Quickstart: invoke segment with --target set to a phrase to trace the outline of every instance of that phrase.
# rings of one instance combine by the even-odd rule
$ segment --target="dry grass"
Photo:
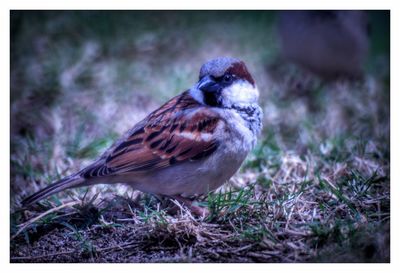
[[[101,13],[51,15],[15,15],[11,23],[16,29],[12,38],[11,103],[11,262],[388,262],[390,255],[390,177],[389,76],[387,55],[377,53],[369,58],[371,67],[362,81],[356,83],[338,82],[326,84],[284,65],[277,68],[279,77],[274,76],[268,64],[277,56],[273,30],[273,13],[244,13],[167,15],[163,14],[157,16],[131,15],[106,16]],[[122,185],[117,187],[99,186],[60,193],[27,210],[19,210],[20,199],[62,176],[79,170],[105,149],[119,135],[168,98],[193,84],[201,62],[218,55],[231,55],[240,57],[248,63],[261,91],[261,101],[264,111],[264,130],[257,147],[248,158],[239,173],[218,191],[202,198],[198,204],[208,207],[212,214],[205,218],[195,218],[186,208],[154,197],[134,191]],[[27,41],[32,41],[33,48],[27,48]]]

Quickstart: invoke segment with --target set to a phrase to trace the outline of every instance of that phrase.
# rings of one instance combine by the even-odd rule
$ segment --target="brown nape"
[[[246,80],[254,86],[255,84],[255,82],[251,75],[248,71],[246,66],[243,61],[239,61],[241,62],[236,62],[231,65],[228,69],[227,72],[235,75],[242,79],[244,79]]]

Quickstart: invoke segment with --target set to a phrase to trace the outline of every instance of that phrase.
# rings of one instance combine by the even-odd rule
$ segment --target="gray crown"
[[[199,76],[200,79],[206,75],[210,75],[214,77],[219,77],[223,75],[229,67],[231,67],[233,63],[237,63],[241,61],[239,60],[234,58],[226,57],[218,57],[220,58],[213,59],[202,65]]]

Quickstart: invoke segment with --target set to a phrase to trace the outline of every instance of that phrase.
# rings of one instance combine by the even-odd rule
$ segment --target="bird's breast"
[[[252,104],[250,105],[246,105],[233,107],[230,109],[225,109],[221,111],[221,114],[224,118],[226,122],[226,125],[224,137],[224,142],[228,144],[228,149],[232,149],[241,153],[242,152],[248,153],[256,145],[257,139],[262,127],[262,123],[261,121],[262,115],[262,111],[260,107],[256,104]]]

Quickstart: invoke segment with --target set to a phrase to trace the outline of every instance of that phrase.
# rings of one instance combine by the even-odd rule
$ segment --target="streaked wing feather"
[[[213,132],[222,121],[218,115],[199,104],[185,92],[183,94],[174,98],[152,113],[142,122],[140,127],[135,129],[122,141],[117,144],[107,156],[105,160],[86,169],[85,172],[85,177],[94,177],[124,174],[134,172],[142,172],[160,169],[176,164],[184,162],[202,159],[212,154],[218,148],[218,142],[211,137]]]

